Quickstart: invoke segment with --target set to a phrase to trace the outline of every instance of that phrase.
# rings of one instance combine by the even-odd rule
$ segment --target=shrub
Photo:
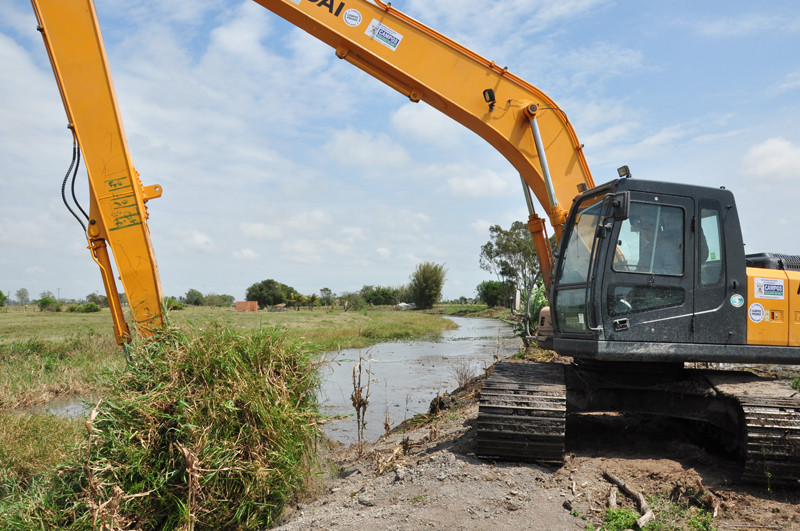
[[[181,310],[185,309],[185,305],[179,301],[171,297],[165,297],[162,302],[165,309],[173,311],[174,310]]]
[[[313,449],[318,437],[316,391],[319,382],[312,356],[300,344],[287,344],[281,329],[261,330],[249,335],[213,324],[201,330],[166,329],[130,348],[131,362],[108,395],[91,413],[87,425],[90,432],[87,448],[55,474],[46,497],[51,509],[38,507],[27,523],[43,528],[232,529],[264,529],[277,522],[287,502],[306,486],[313,466]]]
[[[41,311],[47,311],[60,312],[62,307],[61,303],[50,297],[43,297],[36,303]]]
[[[79,306],[78,311],[82,313],[92,313],[101,311],[101,307],[97,304],[93,302],[88,302]]]
[[[410,288],[412,300],[418,309],[430,309],[440,299],[446,275],[446,270],[443,265],[430,262],[426,262],[417,266],[416,270],[411,276]]]

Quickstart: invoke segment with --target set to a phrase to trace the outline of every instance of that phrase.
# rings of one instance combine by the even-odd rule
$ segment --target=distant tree
[[[57,312],[61,311],[61,304],[52,297],[45,297],[41,297],[41,298],[36,302],[41,311],[50,311]]]
[[[502,304],[505,294],[508,291],[506,286],[503,282],[497,281],[484,281],[476,287],[477,294],[479,299],[490,307],[494,307]]]
[[[398,303],[407,302],[405,303],[412,302],[413,299],[411,289],[411,284],[407,284],[396,288],[396,299]]]
[[[310,309],[313,311],[313,309],[318,303],[320,299],[319,298],[316,294],[310,294],[306,299],[306,301]]]
[[[272,279],[268,279],[252,285],[246,290],[246,300],[251,301],[257,301],[261,309],[279,304],[286,303],[291,294],[297,292],[294,288],[278,282]]]
[[[54,294],[50,291],[48,290],[44,290],[46,291],[41,292],[38,299],[42,299],[47,298],[55,300],[56,298]]]
[[[4,306],[7,299],[6,294],[5,296],[1,290],[0,293],[0,307]]]
[[[415,271],[410,277],[411,281],[410,286],[412,300],[418,309],[430,309],[440,299],[446,275],[446,270],[444,265],[426,262],[418,265]]]
[[[534,275],[539,271],[539,266],[532,237],[527,224],[516,220],[507,231],[497,224],[489,228],[490,241],[482,246],[479,260],[481,268],[496,275],[499,280],[507,284],[510,288],[525,291],[531,288]]]
[[[183,299],[183,301],[186,305],[197,306],[203,305],[204,301],[204,295],[199,291],[195,289],[189,289]]]
[[[107,295],[100,295],[96,293],[92,293],[86,296],[87,302],[92,302],[96,304],[101,307],[109,307]]]
[[[183,310],[185,308],[184,304],[173,297],[164,297],[162,301],[163,306],[168,310],[173,311]]]
[[[388,287],[364,285],[359,293],[365,301],[367,303],[371,305],[392,305],[397,303],[397,289]]]
[[[203,305],[207,306],[216,307],[226,307],[230,306],[234,303],[235,299],[232,295],[220,294],[216,294],[210,293],[205,296],[203,301]]]
[[[30,296],[28,290],[25,288],[21,288],[16,291],[15,295],[17,302],[21,305],[25,305],[29,304],[30,300]]]
[[[299,311],[301,306],[305,303],[305,297],[299,293],[293,292],[289,295],[288,300],[289,304],[295,307],[296,310]]]
[[[334,301],[335,295],[328,287],[324,287],[320,289],[320,303],[325,306],[331,306]]]
[[[366,305],[366,303],[359,293],[354,292],[352,293],[343,293],[339,298],[339,303],[341,304],[344,311],[353,310],[357,311],[363,309]]]

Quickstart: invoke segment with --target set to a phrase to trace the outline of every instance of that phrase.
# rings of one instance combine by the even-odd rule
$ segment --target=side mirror
[[[616,221],[622,221],[629,218],[630,210],[630,191],[623,191],[625,192],[620,192],[614,195],[612,202],[613,219]]]

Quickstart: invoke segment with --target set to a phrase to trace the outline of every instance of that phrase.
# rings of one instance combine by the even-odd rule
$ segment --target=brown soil
[[[533,464],[492,462],[474,457],[478,380],[457,397],[455,407],[402,426],[373,444],[366,444],[360,455],[357,447],[335,450],[333,460],[339,474],[321,484],[318,495],[289,509],[279,530],[315,529],[392,530],[442,529],[497,530],[510,529],[569,530],[599,529],[603,522],[611,485],[603,474],[612,474],[646,497],[661,496],[717,513],[712,525],[719,530],[800,529],[800,489],[788,490],[774,487],[735,484],[738,466],[734,458],[715,451],[692,426],[643,416],[605,415],[582,415],[568,418],[569,443],[567,461],[560,469]],[[692,529],[684,517],[666,514],[662,505],[652,505],[660,529]],[[635,509],[635,504],[621,493],[617,496],[620,506]]]

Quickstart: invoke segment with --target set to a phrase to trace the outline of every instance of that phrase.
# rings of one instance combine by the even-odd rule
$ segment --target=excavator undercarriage
[[[717,449],[735,453],[741,465],[741,481],[797,486],[800,475],[800,394],[785,382],[742,371],[686,368],[681,364],[651,364],[615,362],[543,363],[504,361],[498,364],[482,389],[477,426],[477,455],[489,458],[536,462],[559,465],[564,462],[567,415],[592,412],[619,412],[658,415],[691,420],[706,428]]]

